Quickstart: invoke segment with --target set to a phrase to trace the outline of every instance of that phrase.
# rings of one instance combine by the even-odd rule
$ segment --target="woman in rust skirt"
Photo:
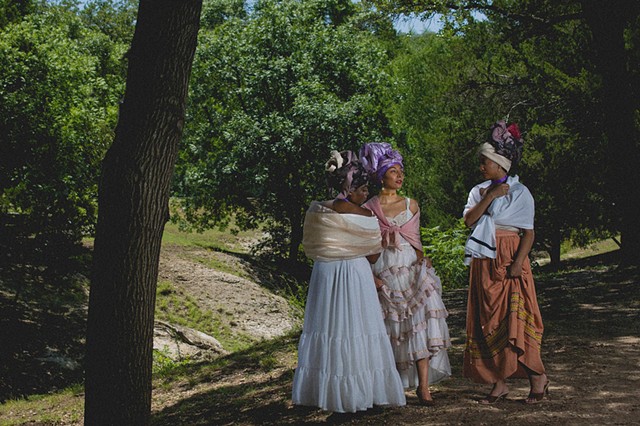
[[[510,378],[529,378],[530,392],[524,403],[533,404],[542,401],[550,383],[540,356],[543,325],[536,297],[535,286],[528,257],[534,240],[534,200],[529,191],[519,180],[518,176],[509,176],[508,171],[521,159],[523,143],[517,125],[499,121],[492,127],[489,141],[480,147],[480,170],[486,180],[471,189],[463,214],[466,225],[472,228],[465,250],[465,263],[470,264],[470,283],[468,300],[466,328],[467,340],[464,355],[463,375],[477,382],[493,384],[491,392],[479,402],[490,405],[506,398],[509,390],[506,380]]]

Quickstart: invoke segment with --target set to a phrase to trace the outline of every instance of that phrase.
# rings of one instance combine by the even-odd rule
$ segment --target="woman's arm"
[[[417,260],[416,262],[419,263],[425,260],[427,268],[428,267],[432,267],[432,263],[430,258],[429,257],[424,255],[424,253],[420,250],[415,249]],[[412,214],[414,215],[418,213],[419,209],[419,204],[417,200],[411,198],[409,208]]]
[[[522,272],[522,266],[524,261],[527,257],[533,245],[535,237],[535,233],[533,229],[525,229],[521,237],[516,254],[511,264],[507,268],[507,272],[509,277],[517,277],[521,276]]]
[[[366,256],[366,257],[370,264],[373,264],[377,262],[378,258],[379,258],[381,253],[378,253],[374,254]]]
[[[492,185],[488,187],[483,192],[481,189],[482,198],[477,204],[468,210],[464,216],[465,226],[470,227],[475,224],[486,211],[495,198],[506,195],[509,189],[509,185],[505,183],[494,186]]]

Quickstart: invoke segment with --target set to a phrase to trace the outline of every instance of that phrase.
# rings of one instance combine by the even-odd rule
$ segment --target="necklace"
[[[507,181],[508,177],[508,175],[505,175],[504,177],[497,180],[493,180],[491,181],[491,185],[498,185],[503,183]]]

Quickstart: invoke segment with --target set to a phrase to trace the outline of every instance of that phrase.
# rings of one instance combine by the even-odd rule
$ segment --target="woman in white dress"
[[[371,211],[360,207],[368,195],[368,178],[354,154],[349,151],[340,152],[332,151],[332,158],[326,163],[329,184],[341,194],[334,200],[311,203],[305,217],[303,243],[306,255],[314,260],[305,310],[304,324],[298,347],[298,362],[293,381],[292,400],[295,405],[316,406],[324,410],[343,413],[361,411],[377,405],[402,406],[406,404],[403,387],[394,363],[394,359],[377,298],[370,262],[375,261],[381,251],[379,226]]]
[[[427,406],[435,405],[428,386],[452,375],[447,350],[451,345],[446,318],[448,314],[441,297],[442,291],[441,283],[432,266],[429,258],[424,256],[420,236],[420,213],[417,201],[397,194],[404,181],[403,157],[387,143],[371,143],[361,147],[360,156],[364,167],[382,186],[380,193],[363,205],[376,214],[381,228],[383,250],[373,269],[380,302],[383,312],[385,325],[392,345],[396,364],[405,388],[416,388],[416,394],[420,403]]]

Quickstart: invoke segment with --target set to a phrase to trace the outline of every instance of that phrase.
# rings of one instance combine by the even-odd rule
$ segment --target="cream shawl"
[[[378,253],[382,250],[380,229],[376,218],[350,214],[341,214],[329,208],[331,202],[321,202],[313,201],[306,213],[303,229],[303,238],[302,245],[307,256],[313,260],[328,261],[353,259]]]

